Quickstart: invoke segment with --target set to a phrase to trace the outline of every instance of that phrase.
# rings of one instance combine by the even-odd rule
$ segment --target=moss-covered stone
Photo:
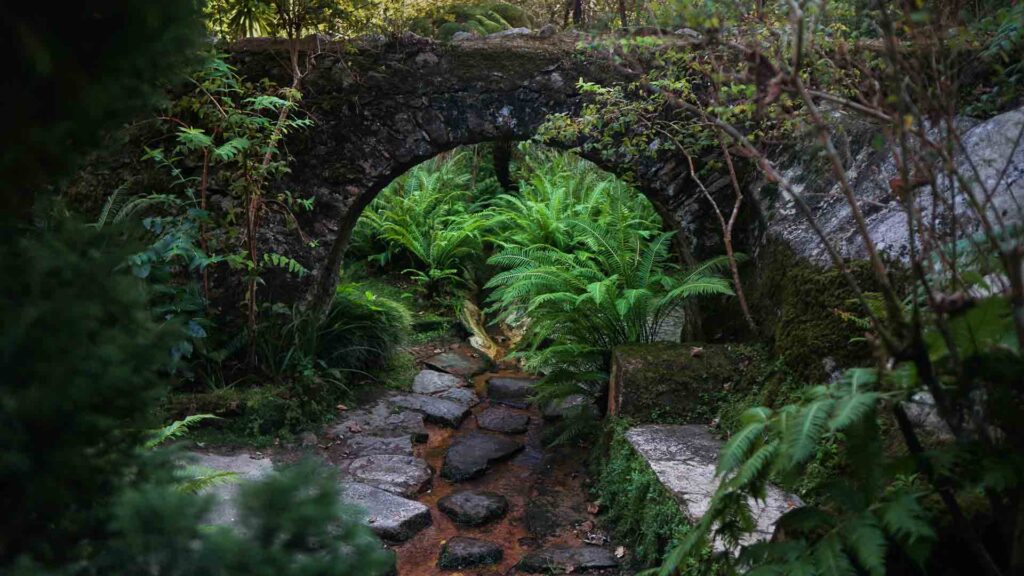
[[[748,381],[756,375],[762,356],[755,347],[733,344],[682,344],[661,342],[646,344],[629,344],[616,348],[612,355],[612,373],[609,386],[609,414],[632,418],[639,422],[684,423],[707,423],[715,417],[721,403],[729,397],[730,391],[738,387],[745,388]]]
[[[843,318],[842,313],[864,314],[853,302],[855,296],[840,272],[833,268],[822,268],[800,258],[784,245],[771,244],[759,255],[750,288],[751,307],[764,339],[794,373],[808,382],[820,382],[827,378],[832,369],[860,365],[870,359],[870,351],[866,343],[853,340],[864,333],[852,322]],[[875,284],[866,262],[854,262],[848,266],[861,286],[869,291]]]

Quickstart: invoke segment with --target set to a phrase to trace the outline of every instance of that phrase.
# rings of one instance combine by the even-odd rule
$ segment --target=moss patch
[[[744,390],[754,387],[760,378],[764,355],[758,347],[735,344],[695,344],[652,343],[623,345],[615,349],[613,356],[612,392],[618,415],[646,423],[707,424],[714,419],[723,403],[729,400],[737,389]]]
[[[841,368],[862,364],[870,359],[870,351],[866,343],[850,341],[863,333],[854,324],[842,318],[838,310],[863,315],[851,302],[856,297],[839,271],[829,268],[821,268],[798,257],[787,247],[773,243],[759,258],[750,296],[751,306],[766,341],[793,372],[807,382],[821,382],[828,376],[828,364]],[[850,263],[850,270],[865,289],[870,290],[875,284],[866,262]]]

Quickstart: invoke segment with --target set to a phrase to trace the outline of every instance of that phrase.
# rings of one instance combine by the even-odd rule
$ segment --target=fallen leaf
[[[588,532],[594,529],[594,523],[592,520],[588,520],[579,525],[579,529],[583,531]]]
[[[614,555],[618,558],[623,558],[625,555],[626,551],[624,547],[625,546],[619,546],[614,550]]]
[[[598,514],[600,511],[600,506],[597,502],[592,502],[587,504],[587,512],[590,514]]]
[[[348,428],[349,431],[353,433],[358,433],[362,432],[362,428],[360,426],[356,425],[350,425]]]
[[[703,354],[704,350],[702,347],[698,347],[694,346],[696,347],[691,347],[690,353],[691,357],[695,357],[693,358],[699,357]]]
[[[348,409],[348,407],[343,404],[339,404],[336,408],[340,411],[347,411]]]

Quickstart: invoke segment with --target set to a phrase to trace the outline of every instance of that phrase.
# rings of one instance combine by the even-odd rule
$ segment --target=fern
[[[188,416],[184,419],[175,421],[159,429],[152,431],[152,437],[144,444],[144,448],[149,449],[153,449],[168,441],[180,438],[188,434],[191,428],[198,423],[212,419],[218,419],[218,417],[210,414],[198,414]]]

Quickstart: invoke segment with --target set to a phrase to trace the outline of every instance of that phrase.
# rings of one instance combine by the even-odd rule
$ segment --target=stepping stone
[[[465,491],[449,495],[439,500],[437,504],[438,508],[456,523],[469,526],[479,526],[498,519],[504,516],[508,509],[508,502],[506,498],[496,493],[483,491]]]
[[[596,414],[597,410],[595,405],[593,399],[583,394],[572,394],[561,399],[550,401],[543,406],[541,410],[542,415],[545,420],[555,420],[563,417],[568,413],[573,411],[586,410]]]
[[[469,412],[469,408],[462,404],[446,399],[417,394],[405,394],[395,396],[390,399],[392,406],[421,413],[427,421],[454,428],[458,427]]]
[[[507,438],[474,431],[456,437],[446,453],[442,470],[442,477],[455,482],[463,481],[483,475],[490,465],[507,458],[522,450],[523,444]]]
[[[475,538],[465,537],[453,537],[446,542],[440,553],[438,567],[442,569],[459,569],[482,565],[499,563],[503,557],[503,549],[496,544]]]
[[[433,471],[422,459],[410,456],[394,455],[374,455],[362,457],[347,461],[342,464],[342,471],[352,479],[402,496],[413,497],[431,488]]]
[[[364,456],[381,455],[394,455],[413,456],[412,439],[408,436],[384,437],[356,435],[347,442],[345,448],[348,458],[356,458]]]
[[[479,404],[479,399],[475,392],[467,388],[454,388],[436,395],[436,397],[453,401],[471,408]]]
[[[466,385],[466,379],[448,373],[431,370],[422,370],[415,376],[412,388],[415,393],[433,395],[461,387]]]
[[[519,434],[527,431],[529,420],[529,416],[506,409],[498,408],[489,408],[476,415],[478,426],[482,429],[511,434]]]
[[[413,442],[424,442],[429,438],[424,422],[424,417],[421,413],[407,410],[396,412],[386,397],[368,408],[348,411],[343,414],[337,423],[330,431],[333,436],[345,439],[350,439],[362,435],[381,437],[390,437],[409,436]]]
[[[470,378],[486,371],[490,368],[491,362],[484,353],[473,348],[461,347],[454,350],[445,351],[426,359],[424,363],[431,368],[466,378]]]
[[[404,542],[432,523],[430,509],[424,504],[398,496],[384,490],[358,482],[342,482],[342,500],[346,503],[359,507],[365,511],[366,524],[381,538],[393,542]]]
[[[537,380],[526,378],[495,377],[488,380],[487,391],[489,398],[493,401],[519,408],[524,408],[528,406],[527,398],[532,394],[534,385]]]
[[[210,495],[213,501],[213,506],[204,521],[209,524],[221,526],[237,526],[239,518],[237,500],[240,486],[246,483],[263,479],[273,473],[273,464],[269,458],[255,459],[248,453],[233,455],[221,455],[194,452],[189,453],[188,464],[217,471],[232,472],[236,474],[234,482],[216,485],[201,492]]]
[[[613,568],[618,567],[618,561],[610,550],[596,546],[582,546],[578,547],[558,547],[546,548],[529,553],[521,559],[517,567],[521,571],[531,573],[560,574],[578,573],[590,570]]]

